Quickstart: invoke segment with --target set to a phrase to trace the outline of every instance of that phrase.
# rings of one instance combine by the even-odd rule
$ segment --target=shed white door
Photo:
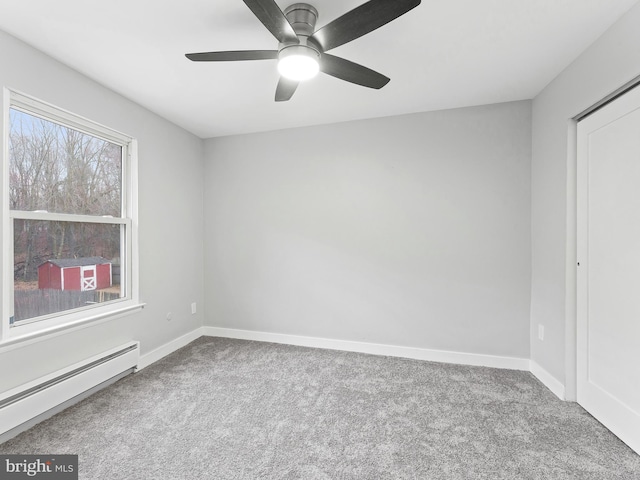
[[[577,395],[578,403],[638,453],[640,453],[640,88],[636,88],[578,123],[578,256]]]
[[[90,266],[81,266],[81,290],[86,291],[95,290],[97,286],[96,269],[95,264]]]

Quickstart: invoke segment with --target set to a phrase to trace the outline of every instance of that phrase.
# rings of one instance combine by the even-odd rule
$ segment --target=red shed
[[[112,263],[101,257],[84,257],[86,258],[62,259],[53,259],[46,262],[38,267],[38,289],[44,289],[85,291],[108,288],[112,285]]]

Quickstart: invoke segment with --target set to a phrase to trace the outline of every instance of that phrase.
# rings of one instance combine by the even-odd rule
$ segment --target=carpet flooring
[[[78,454],[80,478],[89,480],[212,479],[453,479],[640,480],[640,457],[576,404],[561,402],[528,372],[435,363],[404,359],[247,341],[203,337],[136,374],[127,377],[0,446],[0,454]]]

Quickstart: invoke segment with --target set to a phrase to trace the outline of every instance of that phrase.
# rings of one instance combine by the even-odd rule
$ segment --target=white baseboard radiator
[[[139,341],[125,344],[18,387],[0,394],[0,443],[12,437],[73,404],[109,384],[135,371],[140,355]]]

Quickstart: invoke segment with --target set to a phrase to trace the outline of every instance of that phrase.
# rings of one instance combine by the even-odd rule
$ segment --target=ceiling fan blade
[[[213,52],[191,53],[184,55],[189,59],[193,61],[203,61],[207,62],[218,61],[234,61],[255,60],[278,59],[278,50],[250,50],[248,51],[227,51]]]
[[[278,102],[286,101],[290,100],[297,88],[300,82],[293,81],[282,77],[280,77],[277,87],[275,97],[275,101]]]
[[[367,87],[377,89],[384,87],[391,79],[368,68],[345,59],[324,53],[321,57],[320,62],[320,70],[324,73],[348,82]]]
[[[298,44],[299,40],[293,28],[282,11],[274,0],[243,0],[244,2],[254,14],[280,43]]]
[[[320,47],[323,52],[337,47],[360,37],[388,23],[418,6],[422,0],[370,0],[343,15],[316,31],[309,39]]]

